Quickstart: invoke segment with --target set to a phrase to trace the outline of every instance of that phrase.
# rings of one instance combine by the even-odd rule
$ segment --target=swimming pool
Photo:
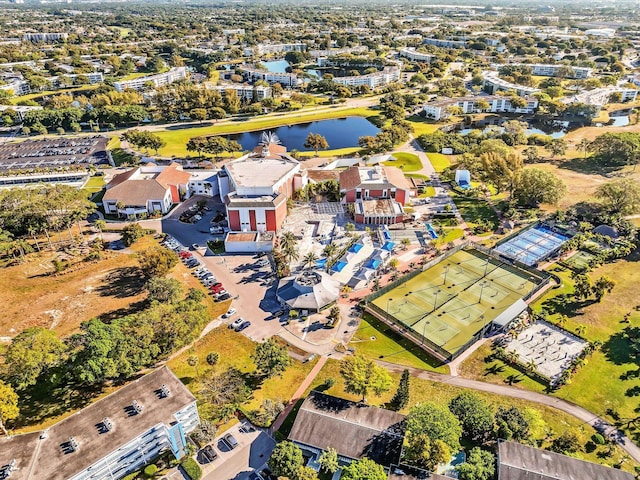
[[[332,270],[336,272],[341,272],[348,263],[342,260],[339,260],[333,265]]]

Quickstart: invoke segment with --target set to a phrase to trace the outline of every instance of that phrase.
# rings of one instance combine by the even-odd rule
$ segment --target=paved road
[[[508,386],[492,384],[465,378],[431,372],[402,366],[383,361],[377,361],[378,364],[393,372],[399,373],[408,368],[412,376],[439,383],[443,383],[499,395],[526,400],[558,409],[575,417],[597,429],[615,440],[636,462],[640,462],[640,448],[636,445],[623,433],[601,417],[579,406],[567,401],[548,395]]]

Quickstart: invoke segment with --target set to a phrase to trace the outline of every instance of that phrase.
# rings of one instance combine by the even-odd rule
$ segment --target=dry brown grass
[[[137,311],[147,296],[143,288],[144,280],[137,267],[136,252],[144,250],[156,242],[152,237],[145,237],[136,243],[127,253],[105,252],[105,259],[95,262],[81,262],[68,273],[52,275],[53,270],[51,262],[57,255],[52,252],[35,253],[28,256],[26,263],[11,266],[0,270],[0,303],[5,308],[0,319],[0,337],[12,337],[29,327],[41,326],[53,329],[61,336],[66,336],[76,331],[83,321],[98,317],[109,320]],[[170,276],[179,280],[187,288],[194,287],[206,291],[183,264],[179,264],[170,272]],[[225,310],[228,305],[216,304],[208,294],[205,302],[212,316],[217,316]]]

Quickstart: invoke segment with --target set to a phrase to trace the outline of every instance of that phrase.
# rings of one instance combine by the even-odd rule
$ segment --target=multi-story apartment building
[[[4,90],[8,92],[14,96],[18,96],[25,95],[31,93],[31,89],[29,83],[25,80],[21,80],[15,79],[7,84],[0,85],[0,90]]]
[[[428,63],[431,63],[435,57],[434,55],[416,51],[414,48],[407,47],[400,50],[399,52],[399,56],[406,58],[412,61]]]
[[[365,75],[342,77],[334,77],[333,81],[338,84],[351,87],[355,87],[365,85],[371,88],[376,88],[399,81],[401,76],[400,68],[396,67],[385,67],[382,71]]]
[[[254,47],[249,47],[245,48],[244,52],[245,56],[250,56],[255,55],[259,56],[263,55],[285,53],[295,51],[301,52],[306,51],[307,47],[306,43],[289,43],[287,44],[260,44]]]
[[[351,54],[358,53],[362,53],[368,51],[368,48],[365,46],[356,46],[354,47],[348,47],[342,48],[328,49],[310,50],[309,53],[312,58],[332,57],[334,56]]]
[[[0,438],[0,477],[9,480],[111,480],[120,478],[152,461],[163,451],[170,450],[178,460],[186,454],[186,434],[192,431],[200,422],[195,398],[176,376],[165,366],[132,382],[113,393],[42,431]]]
[[[263,70],[259,70],[251,67],[243,66],[241,68],[244,80],[249,82],[254,83],[260,80],[266,81],[267,83],[272,84],[278,83],[284,87],[294,87],[302,83],[302,81],[295,73],[271,72]]]
[[[232,85],[223,85],[213,86],[207,85],[207,88],[217,90],[224,97],[226,92],[230,90],[235,91],[238,97],[244,100],[258,102],[266,98],[270,98],[272,95],[272,88],[264,86],[244,85],[230,84]]]
[[[426,117],[438,120],[445,118],[449,115],[448,107],[460,107],[464,114],[485,112],[494,113],[534,113],[538,106],[538,99],[534,97],[524,97],[527,102],[527,106],[522,108],[514,107],[511,103],[510,97],[506,96],[490,96],[476,96],[453,98],[446,98],[427,103],[423,107]],[[485,110],[480,109],[478,103],[482,101],[488,102],[489,108]]]
[[[441,39],[433,38],[424,38],[423,41],[424,44],[432,45],[434,46],[448,48],[462,48],[466,45],[467,41],[465,40]]]
[[[495,71],[482,71],[483,83],[483,88],[487,93],[492,94],[496,93],[498,91],[515,91],[518,96],[529,96],[540,91],[540,89],[524,86],[509,82],[499,77],[499,73]]]
[[[188,78],[188,71],[186,67],[175,67],[166,72],[148,76],[140,77],[135,79],[115,82],[114,85],[117,91],[121,92],[127,89],[138,90],[143,90],[149,81],[157,88],[179,81],[184,80]]]
[[[566,78],[575,79],[585,79],[590,77],[592,73],[592,69],[587,67],[580,67],[561,64],[529,64],[515,63],[510,65],[526,66],[532,69],[532,74],[538,76],[544,76],[553,77],[557,76],[559,71],[564,71],[568,74]],[[492,65],[498,70],[502,65]]]
[[[37,33],[33,32],[23,33],[23,41],[30,42],[38,43],[40,42],[49,43],[65,41],[68,37],[67,33],[41,32]]]

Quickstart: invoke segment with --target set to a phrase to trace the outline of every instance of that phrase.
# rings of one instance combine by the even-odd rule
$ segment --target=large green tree
[[[387,480],[387,475],[383,467],[367,457],[362,458],[354,461],[343,468],[341,480]]]
[[[168,273],[178,262],[178,257],[176,253],[172,251],[158,246],[154,246],[143,251],[138,254],[138,260],[139,266],[145,277],[150,278],[156,276],[162,277]]]
[[[291,441],[285,441],[276,445],[267,463],[273,474],[277,477],[286,477],[290,479],[295,479],[298,471],[303,464],[303,457],[301,449]]]
[[[465,462],[455,467],[460,480],[493,480],[495,473],[495,457],[491,452],[475,447],[470,452]]]
[[[567,188],[563,181],[550,172],[535,168],[527,168],[521,172],[516,182],[515,188],[513,192],[513,197],[519,204],[532,207],[537,207],[542,203],[557,204],[562,197],[566,194]]]
[[[640,182],[631,178],[623,178],[604,183],[598,186],[595,193],[596,197],[600,200],[605,208],[612,213],[619,213],[623,215],[631,215],[640,212]]]
[[[494,426],[493,412],[491,406],[477,394],[470,391],[466,391],[453,398],[449,404],[449,409],[458,419],[462,427],[463,434],[468,438],[472,440],[485,439],[491,434]]]
[[[408,369],[405,369],[402,374],[397,391],[392,398],[390,402],[391,410],[398,411],[404,408],[408,405],[409,399],[410,374]]]
[[[11,386],[0,380],[0,429],[4,435],[8,435],[6,427],[6,422],[17,418],[19,414],[18,401],[18,396]]]
[[[286,346],[278,343],[272,337],[261,343],[257,343],[252,359],[256,365],[258,374],[267,378],[280,375],[290,366],[291,362]]]
[[[304,144],[304,147],[315,151],[315,155],[317,156],[319,150],[324,150],[330,147],[325,137],[320,134],[310,132],[307,137]]]
[[[5,373],[13,386],[19,390],[35,384],[39,377],[61,361],[61,357],[65,350],[65,346],[58,338],[54,332],[43,327],[33,327],[25,330],[15,337],[5,351],[4,360]]]
[[[340,361],[340,373],[344,380],[346,392],[362,396],[362,402],[366,401],[367,394],[372,393],[378,396],[389,390],[392,381],[391,377],[387,371],[362,355],[357,354],[353,356],[348,356]]]
[[[524,413],[518,408],[514,406],[508,408],[504,407],[499,407],[495,415],[495,423],[497,427],[497,435],[499,439],[521,441],[526,440],[529,436],[529,423]]]

